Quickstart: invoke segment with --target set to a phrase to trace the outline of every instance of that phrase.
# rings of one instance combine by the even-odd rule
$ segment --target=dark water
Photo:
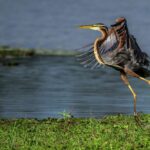
[[[25,59],[21,59],[19,66],[14,67],[0,66],[0,117],[3,118],[10,117],[8,118],[23,117],[35,117],[39,118],[54,117],[60,117],[59,113],[64,111],[69,112],[76,117],[100,117],[104,115],[110,114],[121,113],[129,114],[133,112],[133,99],[129,91],[120,80],[119,73],[113,70],[105,68],[101,68],[94,71],[83,68],[76,61],[74,57],[37,57],[39,58]],[[150,100],[149,86],[141,81],[139,81],[136,79],[130,79],[133,86],[138,94],[138,99],[137,103],[138,107],[138,111],[141,111],[145,113],[150,113]]]

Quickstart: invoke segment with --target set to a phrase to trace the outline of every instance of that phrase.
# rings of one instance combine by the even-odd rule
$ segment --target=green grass
[[[109,116],[102,119],[86,118],[76,118],[54,119],[47,119],[43,120],[29,119],[5,120],[0,120],[0,149],[3,150],[47,150],[51,149],[58,150],[101,150],[130,150],[135,149],[140,150],[138,149],[149,150],[150,148],[150,114],[142,114],[140,119],[144,122],[143,125],[143,129],[137,126],[134,120],[133,116],[126,116],[122,115],[114,116]]]

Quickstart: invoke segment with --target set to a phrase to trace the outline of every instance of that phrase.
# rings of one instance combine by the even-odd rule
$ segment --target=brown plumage
[[[102,23],[96,23],[98,24],[80,26],[80,28],[87,29],[97,30],[97,31],[101,32],[101,37],[96,38],[96,40],[91,44],[81,49],[81,53],[78,55],[78,59],[85,67],[96,68],[102,65],[108,66],[120,71],[120,74],[121,78],[128,87],[133,95],[134,99],[134,114],[135,118],[139,123],[139,121],[136,110],[136,94],[132,88],[127,78],[127,75],[129,75],[140,79],[150,84],[150,80],[145,79],[144,77],[146,77],[150,76],[150,64],[149,57],[146,53],[141,50],[136,40],[132,34],[130,34],[127,26],[127,22],[125,18],[121,17],[116,19],[115,24],[111,25],[110,29]]]

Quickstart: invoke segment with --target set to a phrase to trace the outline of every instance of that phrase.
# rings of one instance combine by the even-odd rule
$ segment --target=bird
[[[149,80],[145,78],[150,77],[150,58],[147,53],[141,50],[140,46],[139,46],[135,37],[129,31],[127,23],[127,19],[124,17],[117,17],[119,18],[115,19],[115,23],[110,25],[110,27],[108,27],[104,24],[103,23],[99,23],[87,25],[83,25],[79,26],[79,28],[84,29],[88,29],[95,30],[101,33],[101,36],[97,37],[93,42],[85,46],[80,49],[79,48],[80,52],[77,56],[78,60],[86,67],[90,67],[92,69],[97,68],[100,66],[105,66],[113,68],[118,71],[120,72],[120,76],[125,85],[127,85],[133,96],[134,108],[134,116],[136,121],[140,124],[141,124],[140,119],[137,112],[136,105],[137,95],[131,85],[128,79],[128,75],[129,76],[135,77],[144,81],[150,85],[150,80]]]

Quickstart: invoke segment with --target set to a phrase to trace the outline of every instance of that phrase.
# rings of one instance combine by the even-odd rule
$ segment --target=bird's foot
[[[134,113],[134,117],[137,124],[139,126],[142,128],[142,123],[138,114],[139,113]]]

